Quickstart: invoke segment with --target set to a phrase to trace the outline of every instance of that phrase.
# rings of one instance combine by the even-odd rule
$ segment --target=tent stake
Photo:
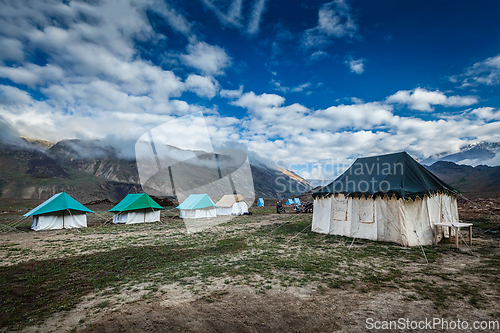
[[[456,232],[457,233],[458,233],[460,237],[469,250],[471,254],[471,255],[475,256],[471,249],[463,237],[463,235],[459,232],[458,228]]]
[[[425,252],[422,245],[421,244],[418,234],[416,231],[416,230],[413,231],[416,233],[419,244],[419,246],[421,249],[427,264],[429,264],[429,263],[426,256]]]

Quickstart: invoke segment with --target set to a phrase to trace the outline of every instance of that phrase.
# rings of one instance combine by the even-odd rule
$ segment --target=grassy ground
[[[102,299],[95,307],[99,311],[112,305],[111,297],[146,284],[143,299],[161,297],[161,287],[177,283],[201,299],[212,302],[215,298],[209,287],[216,279],[228,286],[244,285],[253,288],[256,294],[264,294],[270,290],[309,287],[319,294],[333,290],[350,290],[360,293],[398,291],[410,302],[416,300],[430,300],[435,309],[441,311],[452,308],[458,300],[470,309],[480,309],[493,318],[497,317],[500,294],[500,244],[491,238],[475,243],[472,253],[465,248],[456,249],[446,245],[426,246],[424,250],[429,264],[425,260],[420,248],[405,248],[398,245],[314,233],[310,231],[312,214],[270,214],[274,208],[253,209],[254,215],[238,217],[222,225],[194,234],[186,233],[183,221],[172,211],[163,212],[162,221],[157,223],[126,225],[101,224],[105,219],[95,217],[90,222],[91,227],[84,229],[40,232],[6,233],[0,239],[0,329],[21,329],[27,326],[41,323],[55,313],[71,310],[89,295],[99,295]],[[105,218],[111,217],[104,207],[96,207],[95,211]],[[468,264],[444,270],[451,262],[464,262]]]

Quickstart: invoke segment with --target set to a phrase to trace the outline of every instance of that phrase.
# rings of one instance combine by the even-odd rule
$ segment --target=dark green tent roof
[[[367,197],[372,196],[395,196],[399,198],[412,199],[440,192],[451,194],[458,194],[455,189],[442,181],[421,165],[405,152],[362,158],[358,158],[345,172],[334,181],[325,187],[313,193],[313,197],[326,196],[333,194],[343,194],[347,196],[357,197],[363,195]]]
[[[161,206],[145,193],[139,194],[128,194],[123,200],[110,210],[112,212],[117,212],[130,211],[134,210],[151,208],[158,209],[163,209],[163,207]]]
[[[50,213],[60,211],[66,210],[70,210],[94,213],[70,196],[64,192],[62,192],[53,196],[29,212],[24,215],[25,217]]]

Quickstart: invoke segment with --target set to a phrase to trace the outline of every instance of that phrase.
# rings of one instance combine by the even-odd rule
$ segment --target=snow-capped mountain
[[[457,164],[462,164],[474,166],[481,165],[496,166],[500,165],[500,143],[494,142],[482,142],[480,143],[472,144],[462,147],[460,151],[456,153],[445,152],[431,156],[419,162],[422,164],[427,165],[431,165],[436,162],[439,161],[453,162]]]

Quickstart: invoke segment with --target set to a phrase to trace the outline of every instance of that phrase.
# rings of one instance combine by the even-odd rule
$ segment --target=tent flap
[[[31,228],[36,231],[45,230],[63,229],[82,228],[87,227],[86,213],[79,212],[75,211],[60,211],[41,215],[33,215],[33,222]]]
[[[160,210],[146,209],[139,209],[141,210],[128,211],[115,213],[113,217],[113,223],[123,223],[127,224],[140,223],[156,222],[160,221]]]

